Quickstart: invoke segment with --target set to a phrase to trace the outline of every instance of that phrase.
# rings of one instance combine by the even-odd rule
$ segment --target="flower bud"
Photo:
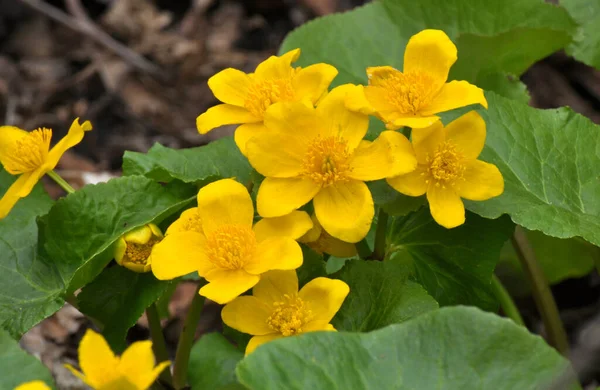
[[[135,272],[143,273],[151,270],[151,255],[154,245],[163,239],[163,235],[160,229],[154,224],[151,223],[137,228],[124,235],[118,240],[115,251],[115,259],[119,265],[123,266]]]

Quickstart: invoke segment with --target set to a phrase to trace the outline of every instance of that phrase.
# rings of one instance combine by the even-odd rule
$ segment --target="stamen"
[[[216,266],[220,268],[233,270],[240,269],[252,258],[257,246],[257,242],[254,233],[250,226],[230,225],[224,225],[207,237],[207,253],[210,261]]]
[[[417,71],[403,73],[399,71],[386,73],[386,77],[372,77],[369,81],[370,85],[383,88],[387,92],[388,100],[402,113],[416,115],[420,109],[427,106],[432,100],[439,88],[433,77],[425,72],[415,72]]]
[[[311,320],[313,315],[308,305],[300,298],[296,295],[291,296],[286,294],[283,301],[275,302],[274,305],[274,312],[267,318],[267,323],[271,329],[285,336],[290,336],[302,333],[302,327]]]
[[[304,176],[311,178],[315,183],[320,184],[326,187],[331,185],[336,182],[348,180],[347,174],[351,172],[350,161],[351,156],[348,150],[347,141],[340,137],[332,137],[323,138],[318,137],[313,140],[309,146],[308,152],[303,163]]]
[[[14,175],[33,171],[42,166],[47,160],[52,135],[52,131],[46,128],[42,128],[33,131],[17,141],[13,149],[8,153],[3,162],[7,172]]]
[[[259,118],[263,117],[266,110],[273,104],[279,102],[286,102],[293,101],[295,96],[291,81],[291,77],[289,78],[258,81],[250,88],[245,104],[245,108],[249,110],[253,115]]]
[[[463,156],[452,142],[446,141],[438,147],[433,156],[428,156],[427,160],[429,177],[436,181],[436,186],[442,186],[451,185],[460,180],[464,180],[464,172],[466,168],[463,162]]]
[[[153,236],[147,243],[143,244],[127,242],[127,248],[124,256],[126,260],[125,262],[130,262],[145,265],[152,251],[153,245],[161,240],[155,239]]]

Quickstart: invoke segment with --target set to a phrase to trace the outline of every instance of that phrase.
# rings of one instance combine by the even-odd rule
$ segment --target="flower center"
[[[427,106],[432,100],[439,88],[433,77],[425,72],[412,71],[404,73],[400,72],[390,73],[388,77],[375,79],[372,85],[381,87],[387,91],[388,99],[401,113],[410,114],[416,114],[422,108]]]
[[[302,333],[302,326],[303,326],[312,319],[312,312],[306,303],[296,295],[292,296],[286,294],[283,301],[275,302],[273,313],[268,317],[267,322],[271,329],[285,336],[290,336]]]
[[[225,225],[220,227],[207,238],[207,253],[210,261],[216,266],[220,268],[233,270],[240,269],[252,258],[257,246],[257,242],[254,233],[250,226],[230,225]]]
[[[16,141],[15,145],[8,155],[4,157],[3,164],[5,169],[11,174],[15,175],[33,171],[40,167],[46,162],[50,146],[52,131],[46,128],[41,128],[28,133],[27,135]]]
[[[127,246],[125,256],[128,262],[145,265],[152,251],[153,245],[160,241],[160,240],[153,237],[147,243],[143,244],[127,242]]]
[[[441,181],[442,187],[446,184],[452,184],[456,181],[462,179],[466,168],[463,163],[463,157],[454,144],[448,141],[446,141],[438,147],[432,157],[428,156],[427,160],[428,166],[428,170],[430,177],[437,181],[438,186]]]
[[[336,182],[348,180],[347,175],[351,170],[350,163],[350,155],[347,145],[347,141],[343,138],[331,136],[326,138],[316,137],[310,144],[306,155],[303,164],[304,175],[311,178],[315,183],[320,184],[326,187]]]
[[[265,112],[270,105],[279,102],[286,102],[293,101],[295,96],[291,82],[291,78],[285,78],[283,79],[263,80],[255,83],[250,87],[247,98],[244,105],[253,115],[259,118],[263,118]]]

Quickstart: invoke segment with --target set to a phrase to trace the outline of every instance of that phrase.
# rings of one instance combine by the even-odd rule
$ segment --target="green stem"
[[[355,244],[356,249],[361,259],[368,259],[372,256],[372,252],[366,239],[365,237],[364,239]]]
[[[563,356],[567,356],[569,352],[569,345],[565,330],[560,318],[557,306],[545,276],[535,256],[535,253],[522,227],[517,226],[512,239],[512,243],[531,286],[533,297],[542,318],[548,337],[548,343],[558,350]]]
[[[492,282],[492,286],[493,292],[499,302],[502,309],[506,316],[514,321],[517,325],[525,326],[524,322],[517,307],[516,306],[510,295],[496,275],[493,275]]]
[[[205,298],[198,293],[200,286],[196,291],[183,326],[178,343],[174,366],[173,379],[173,385],[176,390],[184,389],[187,381],[187,374],[189,358],[197,326]]]
[[[46,173],[50,177],[69,194],[74,193],[75,191],[72,186],[56,173],[56,172],[52,170]]]
[[[152,347],[158,363],[170,360],[161,326],[159,314],[155,303],[152,303],[146,310],[151,336],[153,342]],[[168,368],[162,371],[160,375],[160,379],[167,384],[172,385],[172,378],[169,366]]]
[[[378,214],[377,226],[376,231],[374,247],[374,251],[372,257],[378,260],[384,260],[385,256],[386,246],[386,239],[388,219],[388,214],[380,207]]]

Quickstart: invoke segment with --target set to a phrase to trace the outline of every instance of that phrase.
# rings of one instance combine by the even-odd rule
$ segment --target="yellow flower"
[[[205,186],[198,193],[198,207],[188,210],[168,229],[164,240],[155,246],[152,255],[152,271],[157,278],[163,280],[172,279],[195,271],[210,283],[200,289],[200,294],[218,303],[227,303],[258,283],[261,274],[274,269],[294,270],[302,264],[302,251],[295,239],[301,236],[313,226],[308,214],[300,212],[275,220],[261,220],[253,228],[254,208],[250,196],[243,185],[231,179],[223,179]]]
[[[272,56],[257,66],[254,73],[247,74],[241,71],[230,68],[223,70],[209,79],[208,84],[217,99],[224,103],[211,108],[197,118],[197,127],[200,133],[204,134],[217,127],[228,124],[240,124],[235,133],[235,141],[242,153],[246,155],[245,144],[254,135],[263,129],[264,114],[269,106],[278,102],[294,102],[305,101],[314,105],[326,92],[331,82],[338,72],[333,66],[322,63],[312,65],[305,68],[291,66],[298,58],[300,54],[300,49],[294,49],[279,57]]]
[[[316,109],[300,103],[281,103],[270,107],[265,114],[265,124],[268,130],[257,134],[247,144],[248,159],[253,167],[266,177],[258,190],[257,205],[259,214],[264,217],[275,217],[287,214],[314,199],[315,213],[322,226],[329,234],[346,242],[358,242],[367,234],[374,214],[374,207],[371,194],[365,182],[410,172],[416,168],[416,159],[410,143],[401,133],[386,130],[373,142],[363,140],[368,128],[369,119],[366,115],[346,109],[344,102],[348,93],[358,86],[344,85],[334,89],[321,100]]]
[[[242,296],[235,299],[224,307],[221,314],[223,322],[229,326],[241,332],[250,334],[254,336],[247,345],[246,354],[250,353],[260,345],[276,339],[314,331],[336,331],[330,322],[341,306],[349,292],[349,287],[344,281],[320,277],[312,280],[298,291],[298,279],[295,271],[270,271],[262,276],[260,282],[254,287],[252,296]]]
[[[114,257],[118,264],[136,272],[142,273],[150,271],[152,262],[151,255],[154,245],[163,239],[163,234],[155,224],[151,223],[137,228],[120,237],[116,244]]]
[[[446,83],[450,69],[457,59],[457,48],[445,33],[439,30],[424,30],[410,38],[405,51],[403,72],[389,66],[373,67],[367,68],[369,83],[363,91],[359,90],[348,99],[347,104],[350,109],[376,115],[385,122],[388,129],[397,129],[404,126],[415,128],[423,128],[431,125],[440,119],[434,114],[451,110],[456,108],[478,103],[487,108],[487,102],[481,89],[465,81],[453,81]]]
[[[169,366],[169,361],[162,362],[155,366],[155,360],[152,350],[152,341],[146,341],[136,342],[129,346],[120,357],[115,356],[103,337],[89,328],[81,341],[78,349],[80,372],[70,365],[65,365],[71,372],[95,390],[145,390],[149,388],[163,370]]]
[[[305,244],[318,253],[324,253],[341,258],[354,257],[357,253],[355,245],[338,239],[333,237],[324,230],[314,214],[312,215],[313,227],[304,235],[298,241]]]
[[[496,166],[477,159],[485,144],[486,128],[485,122],[477,112],[472,111],[451,122],[444,128],[440,121],[429,127],[412,132],[412,142],[418,161],[418,168],[409,174],[388,178],[387,182],[397,191],[410,196],[420,196],[426,193],[432,215],[437,223],[447,228],[452,228],[463,224],[465,220],[465,209],[461,198],[479,201],[484,200],[500,195],[504,189],[504,183],[502,175]]]
[[[14,206],[19,199],[27,196],[41,177],[46,173],[54,169],[66,150],[78,144],[83,138],[84,132],[92,129],[91,123],[87,121],[80,125],[78,117],[72,124],[66,136],[59,141],[54,147],[50,149],[52,130],[43,128],[28,132],[12,126],[0,126],[0,162],[8,173],[20,176],[10,187],[0,200],[0,219],[4,218]]]
[[[14,390],[51,390],[49,386],[47,386],[45,382],[38,380],[34,380],[36,381],[32,381],[24,383],[16,387]]]

